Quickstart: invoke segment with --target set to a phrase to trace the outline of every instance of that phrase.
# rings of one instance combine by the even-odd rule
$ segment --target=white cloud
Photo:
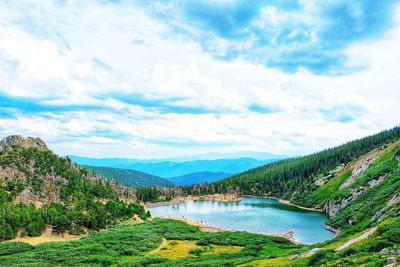
[[[319,76],[303,70],[292,75],[241,60],[227,61],[216,60],[202,53],[198,45],[171,34],[166,27],[152,19],[133,5],[122,2],[123,8],[114,5],[86,2],[68,2],[58,6],[51,1],[38,5],[34,1],[24,8],[25,4],[1,3],[0,14],[0,93],[14,97],[33,98],[32,102],[50,109],[40,112],[14,107],[9,117],[0,117],[0,135],[17,134],[42,136],[58,153],[97,156],[165,157],[214,151],[227,152],[242,150],[268,151],[280,154],[300,154],[310,152],[382,130],[398,123],[399,97],[400,20],[395,28],[378,40],[353,44],[347,50],[349,60],[348,65],[356,67],[368,65],[365,70],[342,76]],[[182,109],[206,111],[202,114],[182,114]],[[350,116],[352,121],[345,123],[337,121],[342,116]],[[311,10],[316,7],[309,1],[302,1]],[[279,23],[279,15],[270,17],[274,23]],[[269,14],[275,14],[275,10],[265,10]],[[70,106],[82,106],[77,111]],[[325,116],[324,111],[330,112],[332,116]],[[265,113],[256,110],[271,110]],[[60,108],[56,112],[50,108]],[[400,18],[399,8],[396,17]]]

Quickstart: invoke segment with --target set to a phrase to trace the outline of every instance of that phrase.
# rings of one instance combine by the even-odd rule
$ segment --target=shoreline
[[[199,222],[189,218],[185,217],[180,218],[178,217],[172,217],[156,216],[152,216],[152,220],[154,218],[167,219],[181,221],[189,225],[195,226],[199,227],[202,232],[231,232],[232,230],[216,227],[209,225],[204,222]]]
[[[308,207],[300,206],[300,205],[293,203],[287,200],[281,199],[276,197],[272,197],[266,196],[267,197],[259,196],[251,196],[253,197],[257,197],[271,199],[277,200],[280,203],[285,204],[287,205],[296,207],[303,210],[319,212],[324,212],[324,210],[319,208],[311,207],[312,208]]]
[[[340,232],[340,229],[335,228],[327,224],[324,224],[324,228],[329,231],[330,231],[335,234],[335,238]]]
[[[157,202],[153,203],[149,202],[145,203],[142,203],[145,208],[149,208],[156,207],[171,205],[177,205],[182,204],[188,201],[195,201],[199,200],[206,201],[227,202],[237,202],[241,200],[242,196],[238,195],[226,194],[227,195],[221,194],[214,194],[214,195],[192,196],[180,197],[173,199],[169,201]]]

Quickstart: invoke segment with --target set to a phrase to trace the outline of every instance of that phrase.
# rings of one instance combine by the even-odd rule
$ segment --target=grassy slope
[[[331,199],[335,196],[357,186],[361,186],[359,182],[351,186],[346,190],[340,190],[340,186],[351,176],[352,171],[356,165],[357,161],[363,161],[363,156],[354,160],[348,164],[345,168],[323,185],[319,187],[311,193],[310,197],[307,200],[307,204],[313,206],[322,207]],[[392,163],[392,168],[395,168],[396,162],[394,158],[394,150],[400,145],[400,141],[396,141],[387,146],[383,146],[368,153],[370,155],[374,155],[379,158],[369,167],[368,173],[378,165],[383,161],[387,161],[390,156]],[[389,169],[381,170],[382,174]],[[360,181],[363,179],[358,179],[356,180]],[[380,167],[378,166],[378,170]],[[365,177],[365,175],[362,176]]]

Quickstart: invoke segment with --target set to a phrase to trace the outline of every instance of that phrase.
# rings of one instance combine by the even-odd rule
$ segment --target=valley
[[[38,139],[27,139],[16,136],[3,139],[0,152],[1,196],[0,217],[1,223],[0,236],[2,240],[19,239],[0,243],[0,265],[9,266],[44,265],[64,266],[268,266],[383,266],[398,261],[400,246],[400,128],[396,127],[386,131],[308,156],[279,161],[212,183],[169,188],[155,187],[134,188],[120,185],[114,181],[105,179],[55,155]],[[39,236],[50,227],[54,236],[81,235],[78,240],[38,243],[34,245],[23,242],[23,236]],[[201,224],[220,229],[216,231],[202,231]],[[311,209],[322,210],[325,214],[298,208],[294,204]],[[184,217],[183,221],[155,217]],[[293,236],[281,235],[293,231]],[[324,224],[336,234],[325,229]],[[142,205],[147,205],[149,212],[144,209]]]

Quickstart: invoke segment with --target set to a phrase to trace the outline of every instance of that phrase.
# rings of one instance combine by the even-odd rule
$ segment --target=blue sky
[[[266,151],[278,154],[305,154],[388,128],[399,124],[400,80],[400,1],[347,1],[341,0],[263,1],[235,0],[181,1],[166,0],[162,1],[12,1],[0,3],[0,135],[18,134],[42,137],[56,153],[100,157],[160,158],[213,152],[228,153],[238,151]]]

